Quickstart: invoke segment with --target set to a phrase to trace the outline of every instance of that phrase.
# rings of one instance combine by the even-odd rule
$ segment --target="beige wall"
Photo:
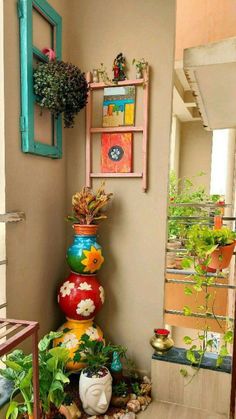
[[[195,176],[198,173],[202,171],[206,173],[206,176],[197,177],[193,180],[196,185],[204,185],[208,193],[210,190],[211,162],[212,136],[212,132],[205,131],[200,120],[195,122],[187,122],[181,124],[180,156],[180,160],[179,175],[181,178],[186,176],[187,177]]]
[[[236,36],[236,4],[235,0],[177,0],[176,40],[176,51],[175,56],[176,60],[181,60],[183,57],[183,49],[186,48],[201,45],[231,37]]]
[[[8,317],[13,318],[36,320],[40,322],[41,334],[58,325],[59,311],[56,304],[56,287],[59,281],[63,279],[63,275],[65,268],[65,224],[64,220],[65,210],[66,184],[65,155],[62,160],[54,160],[37,156],[28,155],[21,152],[20,145],[19,119],[20,111],[19,41],[19,29],[16,0],[5,0],[4,4],[5,50],[5,77],[6,137],[6,211],[20,210],[26,213],[26,221],[16,224],[8,224],[7,229],[7,298],[8,304],[7,313]],[[66,0],[50,0],[51,4],[65,17],[64,21],[66,25]],[[66,31],[64,31],[64,52],[66,52]]]
[[[147,59],[151,66],[151,83],[149,145],[149,188],[146,194],[141,191],[141,180],[117,179],[106,181],[106,189],[114,193],[114,198],[108,221],[101,226],[99,239],[104,248],[105,262],[99,277],[105,288],[107,297],[105,305],[97,320],[109,338],[128,347],[139,368],[145,370],[150,370],[151,348],[148,341],[153,332],[153,328],[163,324],[163,303],[167,188],[171,113],[172,85],[172,73],[174,49],[175,17],[175,1],[149,0],[122,0],[112,3],[107,0],[98,0],[80,1],[72,0],[71,4],[71,17],[70,24],[72,29],[73,41],[70,46],[70,59],[86,71],[98,67],[102,61],[111,75],[112,62],[117,53],[123,51],[130,65],[134,57]],[[85,140],[84,111],[79,117],[74,130],[68,133],[66,142],[67,152],[67,201],[69,210],[72,193],[81,188],[85,181]],[[134,76],[134,69],[130,68],[129,77]],[[99,151],[96,151],[96,158],[99,162]],[[101,125],[101,102],[99,108]],[[99,182],[94,182],[94,187],[98,186]]]

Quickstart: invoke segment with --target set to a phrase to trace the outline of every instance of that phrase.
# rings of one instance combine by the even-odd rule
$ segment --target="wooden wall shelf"
[[[105,83],[101,82],[97,83],[92,83],[92,77],[90,72],[87,73],[87,81],[89,85],[89,89],[88,102],[86,108],[86,186],[91,187],[93,178],[142,178],[142,189],[145,193],[147,190],[147,154],[148,132],[148,111],[149,89],[149,71],[148,67],[144,74],[144,78],[140,79],[128,80],[121,81],[117,83]],[[109,127],[92,127],[93,104],[92,101],[93,91],[106,88],[106,87],[127,86],[139,86],[144,88],[143,99],[143,122],[141,126],[131,126]],[[93,134],[106,133],[121,133],[124,132],[142,133],[142,170],[139,174],[134,172],[128,173],[97,173],[93,172],[92,150]]]

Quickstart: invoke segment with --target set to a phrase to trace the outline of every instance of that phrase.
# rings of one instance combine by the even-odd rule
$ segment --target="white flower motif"
[[[90,314],[94,312],[95,308],[95,306],[93,300],[89,299],[84,299],[86,300],[81,300],[80,303],[78,303],[76,310],[77,314],[79,314],[86,317],[90,315]]]
[[[63,298],[64,297],[67,295],[69,296],[71,292],[72,288],[73,290],[75,286],[75,284],[70,282],[71,281],[67,281],[61,286],[60,291],[60,292]]]
[[[89,336],[91,340],[95,340],[99,339],[99,335],[97,329],[93,327],[89,327],[86,331],[85,333]]]
[[[79,342],[75,334],[71,333],[67,334],[64,338],[63,342],[63,346],[69,349],[75,348],[79,343]]]
[[[105,292],[103,287],[101,285],[99,288],[100,294],[100,298],[102,302],[102,304],[104,304],[105,298]]]
[[[86,282],[84,282],[80,284],[78,288],[80,290],[92,290],[92,286]]]

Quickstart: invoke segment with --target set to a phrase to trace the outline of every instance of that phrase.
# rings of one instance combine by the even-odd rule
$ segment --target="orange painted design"
[[[130,173],[132,170],[132,133],[102,133],[102,144],[101,167],[101,171],[104,173]],[[120,154],[116,155],[117,149]],[[114,156],[114,158],[111,157]]]
[[[86,259],[82,260],[81,263],[82,264],[85,266],[84,272],[94,273],[95,271],[99,270],[101,266],[104,261],[104,257],[102,256],[101,249],[97,249],[93,246],[92,245],[90,251],[86,250],[83,251],[83,252],[86,257]]]
[[[73,224],[73,226],[74,230],[77,235],[95,235],[97,234],[98,226],[93,224],[89,225]]]

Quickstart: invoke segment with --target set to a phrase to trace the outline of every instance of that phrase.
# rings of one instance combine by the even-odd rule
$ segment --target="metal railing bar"
[[[7,264],[7,260],[0,260],[0,265],[4,265]]]
[[[170,204],[169,202],[169,207],[176,207],[180,206],[185,207],[198,207],[215,208],[219,208],[217,207],[223,208],[227,207],[232,207],[232,204],[228,204],[210,203],[203,203],[199,202],[193,203],[185,202],[187,203],[177,203],[171,202]]]
[[[170,274],[179,275],[184,276],[182,275],[190,276],[194,276],[196,273],[194,271],[184,270],[171,269],[167,269],[167,273]],[[226,278],[226,276],[224,275],[217,274],[215,273],[207,272],[203,275],[199,275],[202,276],[222,278]],[[172,272],[173,271],[175,272]]]
[[[0,310],[7,307],[7,302],[5,303],[0,304]],[[0,329],[2,327],[0,324]]]
[[[186,317],[187,318],[193,317],[206,319],[211,319],[216,320],[214,319],[225,321],[227,320],[232,321],[235,319],[224,316],[210,314],[192,313],[190,315],[186,316],[183,311],[175,310],[169,310],[165,309],[164,312],[167,314],[177,315]]]
[[[210,219],[210,221],[214,219],[214,215],[210,216],[168,216],[168,219],[171,220],[202,220],[206,221]],[[222,220],[225,221],[235,221],[236,219],[236,217],[224,217],[223,215]]]
[[[235,285],[231,285],[219,283],[206,284],[208,283],[204,282],[201,284],[204,286],[212,287],[221,288],[234,289],[232,290],[236,289],[236,287]],[[197,283],[196,281],[188,280],[170,279],[166,279],[166,283],[184,284],[188,284],[193,285]]]

